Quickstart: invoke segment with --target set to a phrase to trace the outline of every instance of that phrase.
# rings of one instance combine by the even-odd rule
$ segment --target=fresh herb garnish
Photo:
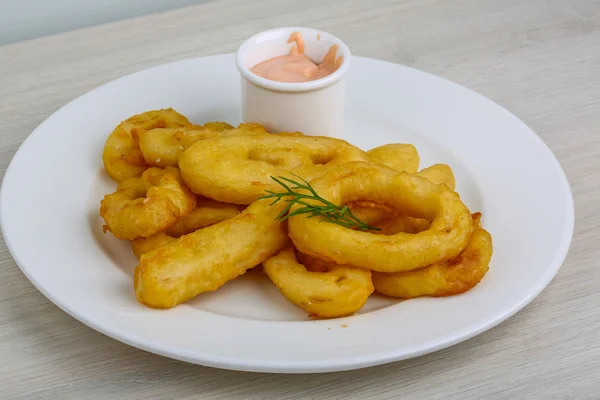
[[[271,176],[271,178],[285,189],[285,192],[275,192],[267,190],[268,194],[258,199],[275,199],[271,204],[272,206],[284,198],[288,203],[275,219],[278,221],[283,221],[293,216],[308,214],[306,218],[312,218],[318,216],[322,217],[324,221],[337,224],[349,228],[354,228],[363,231],[379,231],[382,229],[368,225],[352,214],[351,210],[347,205],[339,206],[319,196],[309,183],[304,179],[296,175],[292,174],[300,180],[301,183],[285,177],[278,178]],[[296,204],[300,206],[290,212],[291,208]],[[295,190],[307,191],[308,193],[299,192]],[[305,200],[313,200],[312,204]],[[314,204],[315,201],[322,204]]]

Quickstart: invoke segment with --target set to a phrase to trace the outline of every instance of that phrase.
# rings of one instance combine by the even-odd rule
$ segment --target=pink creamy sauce
[[[293,83],[309,82],[323,78],[333,73],[339,68],[343,61],[343,56],[337,56],[338,45],[331,46],[324,58],[321,64],[317,64],[304,54],[304,41],[302,35],[298,32],[294,32],[289,37],[287,43],[295,42],[296,45],[292,48],[289,54],[273,58],[260,63],[251,68],[252,72],[261,77],[275,81]]]

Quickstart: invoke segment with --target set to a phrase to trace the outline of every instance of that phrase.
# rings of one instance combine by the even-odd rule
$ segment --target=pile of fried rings
[[[138,301],[152,308],[171,308],[205,292],[214,290],[259,265],[283,295],[314,318],[332,318],[352,315],[360,309],[374,291],[386,296],[407,299],[422,296],[440,297],[462,293],[476,286],[487,272],[492,253],[492,238],[481,226],[479,213],[471,214],[456,192],[453,172],[447,165],[437,164],[419,171],[419,156],[414,146],[407,144],[387,144],[366,152],[340,139],[306,136],[298,132],[270,134],[260,124],[246,123],[235,128],[223,121],[195,125],[171,108],[137,114],[118,125],[106,141],[102,157],[106,171],[118,184],[117,190],[101,200],[100,214],[105,222],[104,229],[120,239],[131,241],[134,254],[140,259],[134,273],[134,289]],[[379,231],[364,231],[301,215],[291,216],[282,223],[278,217],[288,203],[261,199],[267,191],[276,192],[283,189],[272,177],[302,177],[320,196],[337,205],[347,205],[354,215]]]

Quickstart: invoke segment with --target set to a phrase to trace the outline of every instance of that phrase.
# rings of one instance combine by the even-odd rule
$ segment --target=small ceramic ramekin
[[[344,78],[350,67],[351,55],[347,46],[338,38],[326,32],[308,28],[294,27],[287,27],[265,31],[254,35],[241,45],[237,52],[236,59],[237,67],[242,77],[242,102],[243,118],[245,122],[255,122],[263,124],[270,132],[299,131],[307,135],[319,136],[342,137],[344,129],[345,93],[345,82]],[[250,68],[268,59],[288,54],[295,43],[286,43],[292,32],[301,32],[305,43],[305,54],[319,64],[331,46],[337,44],[338,48],[337,56],[343,56],[343,62],[335,72],[321,79],[299,83],[278,82],[263,78],[253,73]]]

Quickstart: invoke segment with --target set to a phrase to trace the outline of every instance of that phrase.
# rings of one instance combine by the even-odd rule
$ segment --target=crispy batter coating
[[[198,229],[201,229],[215,224],[234,217],[242,211],[244,207],[239,205],[220,202],[210,199],[199,197],[197,201],[196,208],[189,214],[181,218],[167,229],[167,234],[176,238],[190,233]]]
[[[187,118],[170,108],[145,112],[131,117],[119,124],[110,135],[106,141],[102,156],[103,163],[106,170],[110,177],[116,181],[121,182],[131,178],[138,177],[148,168],[141,154],[138,143],[138,135],[155,128],[167,128],[182,127],[191,125]]]
[[[394,144],[388,144],[374,148],[366,152],[369,158],[373,162],[385,165],[398,171],[403,171],[409,173],[416,173],[418,169],[420,160],[418,153],[414,145],[408,144],[392,143]]]
[[[270,206],[269,200],[260,200],[253,203],[237,216],[222,222],[180,237],[175,241],[142,256],[139,264],[134,270],[134,286],[137,299],[145,305],[156,308],[169,308],[186,301],[204,292],[216,290],[230,280],[234,279],[274,255],[285,245],[288,239],[283,225],[274,219],[285,205]]]
[[[295,252],[293,246],[288,246],[276,255],[263,262],[264,271],[285,297],[308,313],[311,318],[333,318],[351,315],[358,311],[365,303],[374,289],[371,279],[371,272],[363,269],[329,264],[327,270],[322,272],[311,272],[296,259]]]
[[[423,218],[431,222],[427,230],[414,234],[400,232],[393,235],[377,235],[369,232],[355,231],[332,223],[324,223],[318,218],[306,218],[303,214],[289,218],[289,233],[298,251],[335,263],[351,265],[380,272],[395,272],[412,270],[456,256],[463,250],[471,237],[473,225],[469,211],[458,195],[444,185],[438,185],[416,175],[396,171],[382,165],[356,162],[351,162],[333,169],[311,182],[314,190],[324,198],[336,204],[346,204],[363,199],[386,205],[408,216]]]
[[[409,233],[418,233],[425,230],[429,227],[429,221],[421,218],[417,218],[409,217],[388,206],[371,201],[360,200],[349,204],[353,214],[366,223],[377,227],[381,229],[383,234],[390,235],[402,232]],[[446,184],[451,190],[455,190],[455,180],[453,172],[450,167],[444,164],[436,164],[418,172],[416,175],[426,178],[432,182],[438,184]]]
[[[455,179],[454,174],[452,170],[448,165],[444,164],[435,164],[418,172],[417,175],[423,177],[436,184],[445,184],[450,190],[455,191]]]
[[[214,122],[209,122],[204,124],[204,127],[212,131],[217,132],[221,132],[227,130],[233,129],[235,128],[231,125],[225,122],[219,121],[212,121]]]
[[[204,198],[198,198],[196,207],[187,215],[178,220],[165,231],[154,234],[145,238],[143,237],[137,238],[132,241],[132,249],[136,257],[140,258],[142,254],[147,253],[174,241],[179,237],[218,223],[236,216],[241,212],[242,206],[224,203]]]
[[[140,237],[146,237],[166,229],[180,218],[190,213],[196,205],[196,198],[183,183],[178,169],[171,167],[164,169],[150,168],[143,173],[141,177],[127,180],[119,184],[116,192],[105,196],[101,203],[100,214],[106,222],[105,229],[111,232],[119,239],[131,240]]]
[[[132,246],[132,250],[134,254],[138,259],[144,254],[148,253],[165,245],[172,242],[177,240],[176,238],[169,235],[165,231],[161,232],[158,232],[154,234],[147,237],[140,237],[135,239],[131,241]]]
[[[366,153],[344,141],[339,139],[321,137],[295,136],[278,135],[229,137],[206,139],[191,146],[180,157],[179,164],[184,180],[193,192],[220,201],[239,204],[248,204],[266,194],[266,190],[280,190],[281,186],[272,180],[271,176],[277,177],[283,175],[291,177],[290,172],[309,180],[320,175],[332,167],[351,161],[369,161]]]
[[[465,292],[476,286],[488,271],[493,250],[492,239],[489,233],[482,228],[479,222],[480,214],[473,214],[475,228],[469,243],[463,251],[456,257],[414,270],[394,273],[373,272],[373,281],[376,291],[388,296],[408,299],[423,296],[431,296],[436,297],[453,295]]]
[[[138,134],[139,140],[139,147],[146,164],[152,166],[163,167],[172,166],[177,167],[181,154],[188,148],[198,141],[209,138],[213,138],[235,136],[267,135],[268,133],[262,125],[256,124],[240,124],[238,128],[226,129],[217,123],[212,124],[213,129],[208,128],[206,123],[204,126],[194,126],[174,128],[159,128],[146,131]]]
[[[286,298],[306,311],[311,318],[335,318],[355,314],[373,291],[392,297],[447,296],[465,292],[476,286],[487,273],[493,250],[491,235],[481,227],[479,212],[472,215],[454,191],[456,184],[453,170],[446,164],[435,164],[418,172],[420,157],[414,145],[397,143],[383,145],[365,152],[341,139],[307,136],[299,132],[268,133],[261,124],[243,123],[236,128],[220,120],[195,126],[184,116],[170,108],[141,113],[121,122],[108,137],[103,150],[102,159],[107,173],[119,184],[116,191],[101,200],[100,213],[106,224],[103,228],[121,239],[131,240],[133,252],[141,260],[134,273],[134,288],[138,301],[152,308],[170,308],[208,291],[213,291],[262,263],[265,272]],[[270,177],[306,178],[319,195],[338,205],[347,204],[359,219],[382,230],[375,232],[354,230],[297,214],[282,224],[275,219],[286,205],[286,201],[256,200],[270,191],[280,192],[283,188]]]

